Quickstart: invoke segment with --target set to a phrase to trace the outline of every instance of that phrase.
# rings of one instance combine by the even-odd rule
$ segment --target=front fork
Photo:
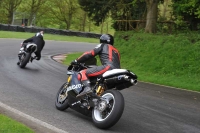
[[[72,78],[72,75],[69,75],[68,79],[67,77],[67,81],[65,85],[64,84],[65,91],[65,95],[67,95],[67,90],[66,90]]]

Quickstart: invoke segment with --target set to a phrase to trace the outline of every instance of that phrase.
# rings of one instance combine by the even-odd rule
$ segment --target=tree
[[[172,0],[164,0],[164,2],[160,4],[159,4],[158,8],[159,6],[159,20],[172,20],[172,11],[173,11],[171,6],[172,4]]]
[[[146,2],[147,13],[146,16],[146,21],[145,32],[150,33],[155,33],[156,31],[156,26],[158,14],[158,3],[162,0],[114,0],[106,0],[100,1],[96,0],[90,1],[92,0],[79,0],[79,3],[83,9],[84,10],[87,12],[88,12],[89,17],[90,17],[95,21],[97,25],[101,22],[105,20],[105,19],[110,12],[112,17],[114,20],[120,20],[118,19],[125,20],[133,20],[137,18],[141,20],[142,16],[136,17],[135,13],[136,14],[138,14],[139,9],[141,9],[141,6],[139,5],[145,5],[142,3]],[[125,23],[125,27],[127,26],[127,23]],[[124,30],[128,30],[128,28],[124,28],[126,29]],[[114,24],[116,30],[116,23],[115,25]],[[145,12],[145,9],[142,10],[144,10],[143,13]]]
[[[7,1],[3,1],[2,0],[1,5],[5,10],[4,9],[5,13],[5,14],[7,18],[7,22],[8,24],[12,24],[13,19],[13,15],[15,11],[16,11],[20,4],[21,4],[22,0],[5,0]]]
[[[60,21],[65,23],[66,25],[66,29],[69,30],[70,28],[73,17],[73,16],[77,11],[80,8],[77,1],[75,0],[52,0],[53,3],[52,3],[54,7],[50,9],[52,10],[51,11],[56,18],[57,19]]]
[[[1,4],[3,0],[0,0],[0,6],[1,8]]]
[[[179,20],[177,19],[182,18],[182,21],[187,21],[185,22],[189,23],[189,27],[191,30],[195,30],[199,29],[197,27],[198,23],[200,23],[200,10],[199,5],[200,7],[200,1],[198,0],[173,0],[174,4],[172,5],[174,12],[175,17],[176,15],[176,20]]]
[[[117,30],[128,30],[142,27],[142,24],[140,20],[144,20],[144,19],[146,16],[146,3],[144,1],[136,0],[121,0],[116,3],[116,7],[111,10],[112,18],[112,19],[116,21],[114,22],[113,27]],[[139,22],[136,22],[137,21]]]
[[[146,2],[147,11],[146,22],[145,32],[150,33],[155,33],[156,31],[156,26],[158,14],[158,6],[159,0],[145,0]]]
[[[112,17],[113,20],[116,20],[113,25],[113,27],[117,30],[127,30],[129,29],[127,25],[129,20],[137,19],[141,19],[142,15],[141,14],[145,12],[145,7],[143,10],[142,8],[144,4],[144,2],[140,0],[101,0],[103,1],[96,0],[90,1],[92,0],[79,0],[79,4],[81,5],[82,9],[88,13],[89,18],[91,18],[95,23],[98,26],[104,22],[106,18],[111,17]],[[120,27],[123,27],[119,29],[118,23],[118,19],[119,20],[125,21],[125,24],[121,24]]]
[[[4,10],[2,6],[2,0],[0,0],[0,13],[1,11],[0,16],[1,20],[0,18],[0,23],[3,23],[5,18],[4,14]]]
[[[109,12],[112,8],[116,6],[116,2],[113,0],[91,0],[93,1],[89,0],[78,0],[79,3],[82,9],[88,13],[89,18],[91,18],[95,23],[95,25],[99,26],[107,17],[109,13]]]
[[[73,26],[76,26],[79,30],[80,31],[85,31],[88,19],[87,14],[86,12],[81,9],[80,8],[76,14],[75,13],[76,18],[74,18],[73,24],[76,24]]]
[[[41,10],[46,2],[46,0],[27,0],[25,1],[21,4],[19,11],[20,10],[22,12],[27,14],[27,17],[29,21],[29,25],[31,25],[31,27],[34,23],[34,19],[35,21],[36,17],[39,13],[42,14],[42,10]],[[47,12],[48,7],[46,10]],[[44,11],[43,13],[45,13]]]

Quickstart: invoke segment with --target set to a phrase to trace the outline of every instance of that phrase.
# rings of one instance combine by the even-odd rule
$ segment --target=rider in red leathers
[[[78,95],[77,94],[77,98],[81,97],[87,94],[91,94],[92,92],[91,85],[90,87],[90,82],[88,79],[88,77],[98,76],[103,74],[104,73],[109,70],[116,69],[120,69],[120,55],[117,49],[113,46],[114,42],[114,39],[112,35],[108,34],[103,34],[100,38],[100,44],[95,47],[94,49],[88,52],[83,53],[80,57],[73,61],[72,62],[71,64],[76,63],[82,63],[87,60],[94,57],[94,56],[99,55],[100,60],[102,65],[80,71],[79,78],[84,86],[84,90]]]

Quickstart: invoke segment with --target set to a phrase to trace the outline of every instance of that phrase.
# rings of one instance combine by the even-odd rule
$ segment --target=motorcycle
[[[32,53],[36,52],[37,50],[37,45],[33,43],[29,43],[25,44],[22,45],[24,45],[20,50],[19,55],[18,53],[19,60],[20,61],[16,64],[20,66],[20,68],[26,68],[24,67],[28,64],[27,63],[34,61],[32,60],[36,58],[32,57]]]
[[[85,95],[84,97],[80,98],[75,98],[79,93],[83,91],[83,87],[84,87],[81,83],[77,78],[78,74],[81,70],[94,67],[96,65],[86,65],[83,63],[76,63],[78,64],[68,66],[67,76],[67,80],[60,88],[57,93],[56,98],[55,105],[58,110],[63,111],[70,108],[84,115],[91,117],[95,126],[101,129],[105,129],[109,128],[113,126],[118,122],[121,117],[123,113],[124,107],[124,98],[120,91],[124,89],[137,84],[137,75],[130,71],[125,69],[115,69],[106,71],[102,76],[89,78],[91,85],[93,89],[93,93],[89,95]]]

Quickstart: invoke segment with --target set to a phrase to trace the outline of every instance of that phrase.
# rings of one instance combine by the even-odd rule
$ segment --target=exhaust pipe
[[[134,80],[135,79],[130,79],[131,84],[136,85],[137,84],[137,80],[136,79]]]
[[[136,85],[137,83],[137,79],[133,79],[128,76],[124,76],[124,79],[128,81],[130,81],[131,84]]]

